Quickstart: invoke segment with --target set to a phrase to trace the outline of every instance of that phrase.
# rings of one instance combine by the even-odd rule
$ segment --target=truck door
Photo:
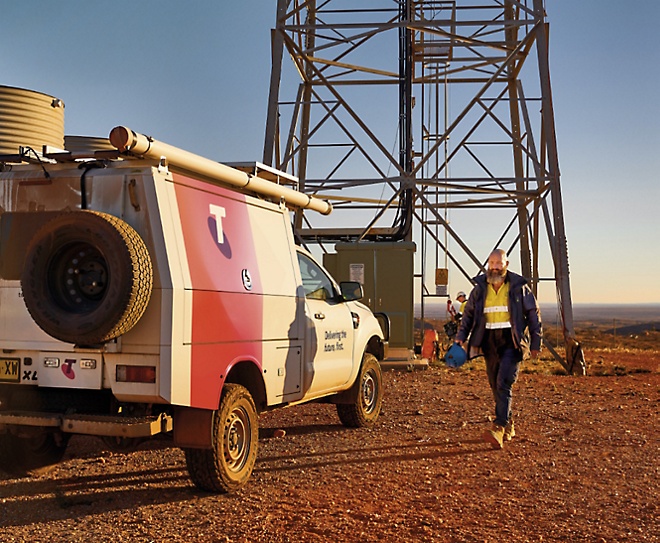
[[[346,304],[341,302],[333,282],[322,268],[305,254],[298,253],[298,257],[305,299],[306,332],[305,343],[305,387],[308,394],[316,394],[342,386],[348,382],[353,368],[353,344],[354,338],[351,313]]]

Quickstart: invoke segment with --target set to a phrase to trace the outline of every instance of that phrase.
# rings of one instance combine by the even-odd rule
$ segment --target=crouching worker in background
[[[524,277],[508,270],[508,261],[505,251],[496,248],[489,256],[487,272],[474,278],[475,286],[470,294],[464,310],[456,340],[462,347],[467,340],[470,359],[481,351],[485,358],[488,378],[495,400],[495,419],[493,427],[484,433],[484,439],[496,449],[502,449],[505,441],[511,440],[515,434],[514,426],[511,414],[512,388],[517,379],[521,362],[527,356],[537,357],[541,349],[542,327],[538,304]]]

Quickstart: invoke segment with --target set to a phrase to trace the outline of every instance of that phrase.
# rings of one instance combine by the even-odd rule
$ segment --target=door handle
[[[319,312],[317,313],[315,313],[314,316],[316,319],[321,320],[325,319],[325,315],[323,313]]]

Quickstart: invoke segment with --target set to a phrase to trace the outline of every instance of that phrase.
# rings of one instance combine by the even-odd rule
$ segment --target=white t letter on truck
[[[222,225],[222,220],[226,215],[225,208],[210,203],[209,208],[210,214],[215,217],[216,223],[216,229],[217,241],[220,245],[224,243],[224,237]]]

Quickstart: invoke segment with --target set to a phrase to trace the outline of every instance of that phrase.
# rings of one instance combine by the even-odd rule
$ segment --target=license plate
[[[10,359],[2,358],[0,361],[0,382],[20,382],[20,359]]]

